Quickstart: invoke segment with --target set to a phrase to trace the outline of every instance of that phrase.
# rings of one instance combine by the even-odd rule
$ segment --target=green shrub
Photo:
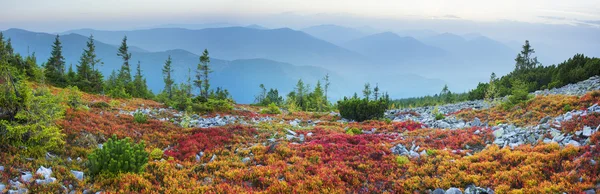
[[[503,107],[507,110],[513,108],[514,106],[521,105],[530,99],[531,97],[528,92],[528,88],[526,84],[519,80],[515,80],[517,81],[513,81],[513,84],[512,95],[509,96],[507,101],[503,103]]]
[[[388,101],[383,99],[377,100],[377,101],[365,99],[353,98],[348,99],[346,97],[342,100],[338,101],[338,108],[342,117],[348,119],[360,122],[363,121],[372,119],[381,118],[384,116],[384,113],[388,106]]]
[[[146,123],[148,119],[148,116],[141,112],[142,111],[138,111],[133,114],[134,120],[134,122],[139,123]]]
[[[281,110],[279,108],[275,103],[270,103],[266,109],[262,109],[261,112],[261,114],[281,114]]]
[[[111,105],[110,104],[103,101],[99,101],[101,102],[95,102],[90,105],[93,108],[107,109],[111,108]]]
[[[144,150],[145,146],[144,142],[137,144],[132,142],[130,138],[127,138],[118,140],[115,134],[100,148],[96,149],[88,155],[88,161],[87,165],[90,176],[93,177],[103,173],[114,175],[122,173],[139,173],[143,171],[148,161],[148,153]]]
[[[164,153],[163,152],[162,150],[158,148],[155,148],[151,151],[150,155],[150,159],[157,160],[161,159],[162,158]]]
[[[25,107],[20,108],[14,117],[14,120],[0,120],[0,145],[7,144],[16,147],[26,147],[25,154],[32,156],[40,156],[49,151],[55,152],[59,152],[63,151],[64,140],[60,128],[56,125],[56,121],[60,119],[64,116],[65,108],[61,103],[61,98],[51,94],[47,87],[42,87],[38,88],[34,91],[30,90],[27,86],[21,84],[22,89],[19,95],[23,101]]]
[[[569,104],[565,104],[563,107],[563,110],[566,112],[568,112],[572,110],[571,106]]]
[[[77,86],[70,86],[66,88],[66,102],[69,107],[76,109],[80,108],[83,104],[81,91],[79,90]]]
[[[411,161],[407,158],[409,157],[403,156],[396,156],[396,157],[395,161],[398,166],[403,166]]]
[[[212,112],[228,112],[233,110],[233,104],[234,103],[229,100],[208,99],[208,101],[206,102],[200,103],[196,103],[192,104],[192,110],[195,112],[203,113]]]
[[[445,118],[444,114],[440,113],[436,113],[438,114],[435,114],[435,119],[437,120],[441,120],[445,119]]]
[[[346,132],[346,134],[353,135],[355,135],[362,134],[362,130],[358,128],[349,128]]]

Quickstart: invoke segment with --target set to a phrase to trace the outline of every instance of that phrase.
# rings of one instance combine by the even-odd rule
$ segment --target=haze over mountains
[[[141,61],[143,73],[147,76],[150,88],[156,93],[163,88],[161,68],[168,55],[172,56],[177,82],[186,81],[189,67],[193,76],[201,52],[208,48],[211,58],[213,87],[223,87],[229,89],[235,99],[241,103],[251,103],[258,90],[258,85],[262,83],[268,88],[278,88],[282,95],[292,90],[299,78],[313,86],[321,78],[328,73],[332,76],[331,100],[335,100],[343,96],[348,96],[361,89],[362,84],[369,82],[373,85],[377,84],[394,98],[419,96],[439,93],[444,84],[448,84],[453,92],[464,92],[475,87],[478,81],[487,81],[492,71],[501,76],[514,68],[514,58],[518,52],[518,46],[508,45],[477,33],[467,33],[463,35],[448,33],[436,33],[430,30],[378,31],[368,27],[354,28],[335,25],[320,25],[294,30],[289,28],[271,29],[256,24],[239,27],[228,24],[210,24],[205,25],[186,25],[192,29],[178,28],[182,25],[167,25],[151,29],[124,31],[110,31],[87,29],[71,30],[60,34],[67,63],[76,65],[89,35],[93,34],[96,41],[98,55],[105,64],[100,68],[106,77],[113,70],[117,70],[123,62],[116,56],[117,48],[123,37],[127,35],[133,62]],[[16,51],[24,55],[35,52],[39,63],[45,62],[49,56],[54,34],[35,32],[17,29],[10,29],[3,32],[11,39]],[[534,41],[533,46],[539,52]]]

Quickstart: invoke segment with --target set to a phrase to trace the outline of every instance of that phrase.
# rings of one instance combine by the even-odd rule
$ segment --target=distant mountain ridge
[[[226,27],[222,28],[209,28],[194,30],[179,28],[161,28],[144,30],[124,31],[101,31],[88,29],[68,31],[86,36],[93,34],[97,40],[111,44],[119,44],[123,36],[127,35],[129,44],[151,51],[160,51],[174,49],[183,49],[199,55],[204,49],[208,49],[214,57],[229,60],[242,59],[265,58],[300,65],[317,66],[332,69],[344,67],[356,67],[360,64],[367,64],[366,60],[358,54],[312,36],[300,31],[296,31],[288,28],[272,29],[261,29],[242,27]]]

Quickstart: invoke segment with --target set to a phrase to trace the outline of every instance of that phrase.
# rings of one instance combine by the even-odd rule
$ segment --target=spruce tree
[[[76,85],[77,81],[77,75],[73,70],[73,65],[71,64],[69,68],[67,75],[66,73],[66,78],[67,84],[71,86]]]
[[[209,66],[210,60],[209,56],[207,55],[209,54],[207,49],[205,49],[201,57],[200,58],[201,67],[203,79],[202,83],[201,94],[204,98],[208,99],[208,92],[210,87],[209,80],[209,73],[213,72],[212,71]]]
[[[125,36],[122,41],[122,43],[118,51],[117,56],[119,56],[123,59],[123,63],[120,70],[118,75],[119,79],[120,80],[125,84],[123,85],[128,85],[131,81],[131,76],[129,60],[131,59],[131,53],[128,52],[127,37],[128,36]]]
[[[374,89],[374,100],[377,101],[379,97],[380,93],[379,92],[379,88],[377,83],[376,86]]]
[[[59,35],[57,35],[53,44],[52,49],[51,56],[48,61],[45,65],[45,76],[47,81],[52,84],[57,86],[62,87],[66,86],[64,74],[65,74],[65,60],[62,54],[62,48],[60,40]]]
[[[324,85],[325,99],[328,100],[328,92],[330,84],[329,78],[329,74],[327,73],[324,78]]]
[[[168,99],[171,100],[172,98],[172,87],[174,83],[174,81],[171,75],[173,72],[172,68],[171,67],[172,60],[170,55],[169,55],[167,60],[166,60],[162,70],[165,86],[164,92],[165,91],[168,95]]]
[[[515,59],[516,64],[515,66],[515,70],[518,71],[531,69],[536,68],[538,64],[540,64],[537,59],[537,57],[532,57],[532,54],[536,53],[535,52],[535,51],[530,44],[528,40],[526,40],[524,45],[522,46],[522,50],[517,56]]]
[[[371,84],[367,83],[364,85],[363,94],[364,98],[368,101],[372,93],[371,88],[370,90],[370,85]]]
[[[79,89],[86,92],[99,93],[101,92],[102,81],[102,77],[103,77],[99,71],[95,69],[96,65],[101,63],[99,58],[98,60],[96,56],[95,49],[94,40],[91,34],[86,44],[87,48],[84,49],[82,54],[80,58],[79,65],[77,65],[77,72],[78,76],[77,85]]]
[[[149,93],[146,81],[143,77],[142,73],[141,72],[141,63],[142,62],[138,61],[136,71],[133,82],[132,83],[133,87],[133,91],[131,93],[132,97],[141,98],[147,98],[149,97]]]

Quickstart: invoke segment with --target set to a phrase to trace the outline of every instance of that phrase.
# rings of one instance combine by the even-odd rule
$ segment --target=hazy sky
[[[307,0],[129,0],[0,0],[0,29],[24,26],[36,26],[51,29],[86,27],[120,25],[139,26],[172,23],[231,22],[249,21],[253,17],[258,21],[262,18],[267,18],[271,15],[291,12],[297,14],[346,14],[362,17],[388,19],[417,19],[430,18],[461,19],[479,21],[511,20],[515,21],[549,23],[577,23],[600,24],[600,5],[599,0],[447,0]]]

